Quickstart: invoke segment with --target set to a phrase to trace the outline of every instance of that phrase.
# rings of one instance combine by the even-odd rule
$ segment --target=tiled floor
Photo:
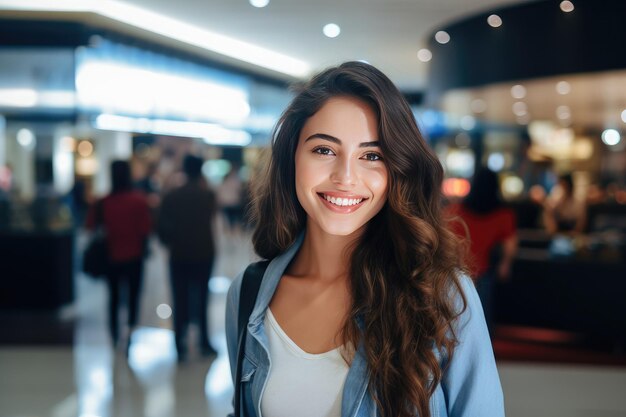
[[[65,310],[63,315],[75,318],[77,323],[74,346],[37,347],[31,346],[0,346],[0,417],[180,417],[225,416],[230,409],[232,389],[223,333],[223,316],[225,293],[231,278],[250,261],[255,259],[247,237],[220,238],[220,251],[211,286],[210,322],[213,342],[221,354],[213,362],[192,351],[188,361],[182,364],[176,362],[170,318],[162,319],[156,313],[157,305],[170,303],[170,296],[165,273],[166,255],[162,247],[154,241],[145,275],[140,316],[140,327],[133,331],[129,360],[125,358],[124,351],[110,349],[106,327],[106,289],[104,284],[78,274],[76,281],[77,302],[73,309]],[[626,368],[499,363],[508,417],[611,417],[626,416]],[[191,338],[198,337],[197,329],[192,328]]]

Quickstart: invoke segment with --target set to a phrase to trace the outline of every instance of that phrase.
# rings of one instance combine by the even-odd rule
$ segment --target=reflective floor
[[[232,277],[255,258],[247,236],[221,234],[219,241],[220,250],[211,285],[210,325],[212,343],[219,349],[219,356],[214,360],[202,357],[198,351],[191,350],[187,361],[179,365],[175,352],[171,318],[161,304],[171,304],[166,272],[167,253],[155,240],[151,244],[151,255],[147,262],[141,301],[140,326],[130,332],[131,342],[128,360],[123,349],[113,349],[110,345],[106,324],[107,291],[104,283],[79,274],[76,278],[76,305],[61,312],[62,317],[76,322],[74,345],[46,347],[34,346],[0,346],[0,417],[180,417],[225,416],[230,410],[231,385],[223,332],[225,294]],[[626,417],[626,368],[508,363],[498,364],[505,396],[508,417]],[[198,329],[192,326],[189,337],[193,340],[199,336]]]

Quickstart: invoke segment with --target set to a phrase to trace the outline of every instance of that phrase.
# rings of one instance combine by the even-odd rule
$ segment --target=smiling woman
[[[237,385],[241,394],[236,407],[240,416],[378,416],[386,417],[477,416],[498,417],[504,415],[502,393],[483,313],[471,280],[465,274],[456,241],[441,216],[442,166],[419,132],[409,106],[390,80],[370,64],[349,62],[320,73],[304,86],[282,115],[275,130],[269,161],[264,174],[257,179],[253,204],[256,226],[253,241],[257,254],[271,261],[262,279],[252,314],[238,317],[240,300],[250,299],[250,293],[242,293],[243,273],[234,282],[228,294],[226,326],[231,370],[242,369]],[[237,354],[240,329],[245,336],[242,357]]]
[[[377,136],[377,118],[372,108],[367,104],[355,98],[338,96],[330,98],[317,113],[307,120],[302,129],[295,155],[296,175],[296,194],[301,205],[307,214],[307,230],[313,233],[315,228],[329,235],[344,235],[360,234],[365,224],[380,211],[386,200],[388,174],[382,158]]]

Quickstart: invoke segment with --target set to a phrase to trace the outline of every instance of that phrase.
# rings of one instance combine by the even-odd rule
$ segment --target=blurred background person
[[[233,164],[217,190],[217,196],[219,204],[225,220],[224,229],[228,234],[238,234],[241,230],[243,218],[243,200],[244,186],[239,174],[239,165]]]
[[[566,234],[575,235],[583,233],[585,229],[587,221],[587,210],[585,201],[576,197],[574,193],[574,182],[571,174],[567,174],[559,177],[557,185],[552,191],[544,206],[543,217],[545,228],[551,235],[560,234]]]
[[[107,281],[109,292],[109,325],[112,342],[114,347],[118,345],[119,335],[118,312],[123,304],[120,298],[122,287],[127,287],[128,301],[128,320],[129,330],[126,345],[126,355],[130,346],[132,330],[137,324],[143,268],[143,262],[145,250],[152,223],[148,205],[145,195],[132,187],[131,172],[130,164],[126,161],[116,160],[111,163],[111,179],[112,189],[109,195],[100,200],[90,207],[87,216],[86,229],[95,230],[102,222],[108,244],[110,264],[107,275]]]
[[[449,214],[457,219],[452,221],[451,226],[453,230],[460,238],[468,240],[469,264],[471,268],[471,274],[476,284],[490,332],[493,333],[493,298],[496,279],[506,280],[510,277],[513,260],[517,250],[518,243],[515,213],[502,202],[497,174],[487,168],[481,168],[474,176],[469,194],[459,203],[450,205],[447,209]],[[502,250],[497,264],[491,265],[491,259],[493,250],[500,245]]]
[[[168,247],[170,254],[170,278],[173,294],[173,309],[176,347],[179,361],[185,360],[187,356],[187,347],[186,334],[191,317],[196,316],[200,331],[200,348],[203,355],[215,355],[216,351],[209,341],[207,314],[208,306],[208,283],[211,276],[215,254],[215,245],[213,233],[213,224],[216,212],[216,198],[202,174],[203,159],[187,154],[182,163],[187,182],[167,193],[163,199],[158,220],[158,234],[162,242]]]

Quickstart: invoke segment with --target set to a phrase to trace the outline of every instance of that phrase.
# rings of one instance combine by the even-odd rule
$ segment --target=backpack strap
[[[242,394],[240,389],[242,373],[242,364],[245,348],[248,321],[254,307],[264,274],[270,261],[266,260],[250,264],[246,269],[243,275],[239,298],[238,315],[238,345],[235,382],[234,387],[235,392],[234,401],[234,413],[235,417],[243,417],[241,406]]]

